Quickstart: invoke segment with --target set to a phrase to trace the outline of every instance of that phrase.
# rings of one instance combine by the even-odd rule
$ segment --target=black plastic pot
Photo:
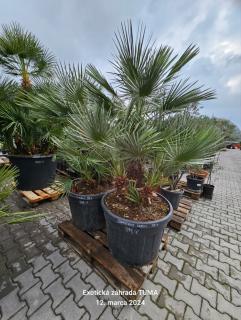
[[[208,199],[212,199],[214,190],[214,185],[208,184],[203,184],[203,190],[202,195],[203,197]]]
[[[189,175],[185,178],[187,178],[187,188],[194,191],[198,192],[202,190],[202,187],[204,182],[204,178],[199,177],[195,177],[195,178]]]
[[[81,230],[86,231],[92,231],[99,230],[105,227],[105,220],[103,210],[101,206],[101,199],[105,193],[101,193],[94,195],[83,195],[71,192],[70,192],[68,196],[70,208],[72,216],[72,220],[74,225]]]
[[[213,168],[213,162],[209,162],[211,163],[207,163],[203,164],[203,169],[206,170],[212,170]]]
[[[55,178],[56,170],[56,163],[53,159],[53,155],[35,155],[31,156],[19,155],[7,155],[12,165],[18,168],[19,174],[17,180],[17,185],[18,189],[23,190],[34,190],[41,189],[47,187],[53,183]]]
[[[161,188],[160,191],[163,196],[170,202],[174,210],[176,210],[178,207],[181,199],[183,195],[183,191],[172,191],[168,189]]]
[[[122,264],[132,266],[143,266],[152,262],[157,256],[164,230],[164,229],[171,218],[173,213],[173,209],[169,201],[160,195],[169,205],[169,213],[163,218],[159,220],[144,222],[125,219],[111,212],[105,204],[106,195],[103,196],[101,203],[103,208],[106,221],[107,229],[108,246],[113,256]]]

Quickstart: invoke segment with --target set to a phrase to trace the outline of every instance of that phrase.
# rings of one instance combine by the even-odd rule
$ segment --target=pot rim
[[[205,177],[200,177],[202,176],[196,177],[195,178],[190,175],[188,175],[185,177],[190,179],[197,180],[205,180]]]
[[[117,219],[122,221],[125,222],[130,225],[130,224],[139,226],[142,225],[146,225],[146,226],[150,225],[155,226],[160,222],[168,222],[170,219],[173,213],[173,208],[170,202],[164,196],[159,193],[157,193],[158,195],[159,196],[165,200],[169,206],[169,211],[167,215],[160,219],[151,221],[139,221],[127,219],[115,214],[111,211],[109,209],[105,203],[105,199],[108,194],[114,191],[115,190],[111,190],[111,191],[106,192],[104,196],[103,196],[101,200],[101,204],[104,210],[104,214],[106,212],[110,215],[112,219],[117,220]]]
[[[113,189],[109,190],[108,190],[104,192],[102,192],[95,194],[81,194],[74,192],[70,191],[68,194],[68,196],[70,195],[76,198],[82,198],[80,197],[86,198],[90,197],[94,199],[100,198],[101,197],[107,193],[108,192],[113,191]],[[81,180],[81,178],[76,178],[72,180],[71,187],[72,187],[73,182],[77,180]]]
[[[46,155],[42,154],[26,155],[18,155],[10,154],[6,154],[5,157],[10,158],[34,158],[32,159],[41,158],[47,158],[55,156],[55,154],[50,154]]]
[[[161,187],[160,189],[171,193],[171,194],[175,194],[182,195],[184,194],[184,190],[183,189],[179,191],[173,190],[165,189]]]

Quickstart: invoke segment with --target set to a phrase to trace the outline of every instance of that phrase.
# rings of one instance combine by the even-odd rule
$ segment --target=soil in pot
[[[111,188],[110,184],[102,185],[97,185],[94,183],[86,182],[78,179],[73,181],[71,192],[69,193],[68,197],[72,218],[73,224],[78,228],[83,231],[94,231],[102,229],[105,227],[105,220],[103,210],[101,206],[101,200],[106,191],[110,190]]]
[[[169,200],[172,205],[172,206],[175,211],[178,207],[181,199],[183,195],[183,191],[181,190],[173,190],[161,188],[160,191],[162,195],[164,195],[165,198]]]
[[[54,182],[56,171],[56,163],[53,159],[53,155],[35,155],[31,156],[23,155],[7,155],[12,165],[16,167],[19,170],[19,174],[17,178],[17,185],[18,189],[23,190],[36,190],[46,188]]]
[[[199,192],[203,189],[202,188],[204,182],[204,178],[195,176],[196,177],[194,177],[190,175],[188,175],[187,178],[187,188],[194,191]]]
[[[203,184],[203,190],[202,195],[203,197],[211,200],[213,196],[214,189],[214,185],[208,184]]]
[[[132,266],[142,266],[151,263],[157,256],[164,230],[165,227],[172,217],[173,211],[170,202],[161,195],[158,195],[151,206],[145,207],[141,207],[132,203],[122,195],[115,192],[108,192],[102,199],[102,205],[106,219],[108,243],[112,255],[122,264]]]

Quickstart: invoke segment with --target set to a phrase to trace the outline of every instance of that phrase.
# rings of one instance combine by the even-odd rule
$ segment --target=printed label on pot
[[[201,184],[197,184],[197,187],[201,187]]]
[[[45,162],[42,160],[35,160],[36,161],[33,163],[37,164],[41,164]]]

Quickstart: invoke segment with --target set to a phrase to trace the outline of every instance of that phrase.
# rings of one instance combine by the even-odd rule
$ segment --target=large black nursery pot
[[[161,187],[160,191],[163,196],[170,202],[174,210],[176,210],[178,207],[181,199],[183,195],[183,191],[178,191],[162,188]]]
[[[54,159],[53,160],[54,155],[31,155],[33,156],[25,155],[7,155],[12,165],[16,167],[19,170],[19,174],[17,178],[17,188],[21,190],[35,190],[42,189],[47,187],[53,183],[55,179],[56,169],[56,163]]]
[[[205,179],[201,177],[194,177],[190,175],[188,175],[187,178],[187,188],[194,191],[199,192],[201,192],[203,184]]]
[[[213,196],[214,189],[214,185],[208,184],[203,184],[203,190],[202,195],[203,197],[211,200]]]
[[[108,209],[105,203],[106,193],[103,197],[101,203],[103,208],[106,221],[107,231],[108,245],[113,257],[117,259],[122,264],[130,266],[143,266],[149,264],[157,257],[164,229],[171,218],[173,213],[173,208],[169,201],[160,195],[168,204],[169,208],[168,214],[160,220],[146,222],[129,220],[116,215],[116,214]]]
[[[68,196],[69,203],[72,216],[72,220],[74,225],[78,228],[83,231],[94,231],[102,229],[105,227],[105,220],[103,210],[101,204],[101,199],[105,193],[102,193],[90,195],[83,195],[78,193],[70,192]]]

